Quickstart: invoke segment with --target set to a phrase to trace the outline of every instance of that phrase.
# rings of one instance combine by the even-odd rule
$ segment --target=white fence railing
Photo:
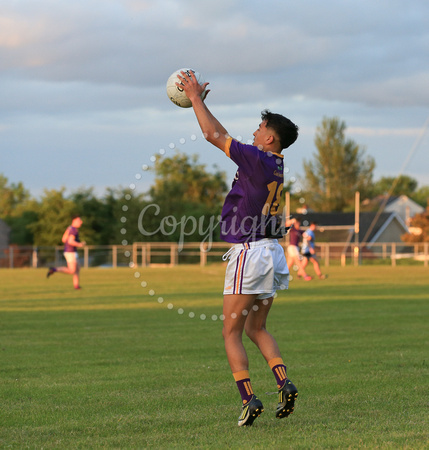
[[[121,267],[174,266],[178,264],[199,264],[203,266],[209,263],[220,262],[223,254],[230,248],[230,244],[219,242],[208,244],[192,243],[184,243],[179,247],[177,243],[171,242],[138,242],[131,245],[86,246],[78,251],[82,267]],[[402,261],[413,261],[428,266],[429,256],[429,243],[409,244],[398,242],[370,244],[366,245],[340,242],[319,243],[316,249],[321,264],[327,266],[331,264],[354,265],[373,263],[386,263],[394,266]],[[66,265],[62,252],[62,247],[45,247],[17,246],[13,245],[6,248],[0,248],[0,268],[34,267],[32,268]],[[288,242],[284,241],[282,244],[286,251]]]

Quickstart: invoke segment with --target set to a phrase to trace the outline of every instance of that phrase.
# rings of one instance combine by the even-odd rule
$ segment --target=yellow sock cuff
[[[243,370],[235,373],[233,373],[233,376],[236,382],[242,380],[249,378],[249,371],[247,370]]]
[[[272,358],[268,363],[269,366],[271,370],[276,366],[282,364],[284,365],[282,358]]]

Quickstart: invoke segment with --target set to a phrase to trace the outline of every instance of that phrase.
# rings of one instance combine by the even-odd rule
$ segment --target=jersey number
[[[276,215],[278,210],[282,192],[283,184],[274,181],[267,185],[269,192],[266,202],[261,213],[266,216],[269,212],[272,216]]]

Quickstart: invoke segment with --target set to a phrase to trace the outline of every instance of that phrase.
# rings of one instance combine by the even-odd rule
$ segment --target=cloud
[[[370,128],[355,127],[351,127],[346,130],[354,135],[367,136],[371,136],[369,137],[377,136],[381,137],[386,136],[391,136],[414,137],[418,136],[422,129],[416,128]]]
[[[206,101],[232,134],[250,138],[263,108],[287,114],[301,126],[301,136],[296,150],[288,155],[292,167],[299,169],[301,159],[311,154],[315,129],[324,116],[337,116],[346,121],[353,138],[362,139],[370,154],[372,144],[383,168],[383,152],[400,155],[404,146],[408,150],[418,128],[428,116],[429,100],[429,2],[392,0],[350,2],[342,0],[267,1],[245,0],[219,0],[207,2],[199,0],[21,0],[0,3],[0,130],[5,145],[17,152],[35,148],[40,160],[49,166],[50,156],[43,159],[47,145],[70,152],[75,146],[96,159],[107,147],[111,159],[99,170],[108,172],[107,166],[115,162],[117,148],[136,156],[138,147],[145,147],[146,152],[155,151],[177,137],[199,131],[193,113],[176,108],[166,97],[165,84],[168,76],[180,67],[192,67],[202,73],[213,89]],[[389,163],[394,171],[395,159],[390,158]],[[110,177],[105,184],[118,184]]]
[[[229,1],[203,2],[193,0],[173,1],[60,1],[53,3],[24,1],[3,12],[0,30],[0,66],[3,72],[22,78],[58,82],[76,81],[106,84],[132,84],[136,86],[157,86],[177,67],[197,64],[213,77],[226,76],[238,87],[244,81],[250,83],[263,80],[274,90],[282,89],[284,95],[300,94],[329,99],[336,97],[350,101],[363,101],[371,104],[428,103],[427,97],[421,95],[423,81],[428,76],[429,8],[423,2],[395,3],[397,8],[386,8],[387,2],[362,1],[356,9],[341,1],[331,1],[329,5],[314,1],[286,3],[267,1],[262,9],[256,2]],[[361,83],[362,89],[353,89]]]

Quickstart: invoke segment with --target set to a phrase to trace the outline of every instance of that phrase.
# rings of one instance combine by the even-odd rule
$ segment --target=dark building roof
[[[320,228],[334,226],[340,226],[345,228],[342,230],[335,230],[336,238],[340,241],[346,240],[350,235],[350,230],[354,231],[355,217],[355,212],[345,213],[316,213],[310,212],[304,215],[293,214],[292,216],[301,218],[301,225],[304,227],[308,226],[311,222],[316,222]],[[370,242],[378,232],[386,223],[388,221],[396,219],[404,226],[404,232],[408,231],[405,226],[395,213],[380,213],[374,225],[373,222],[376,217],[377,213],[373,212],[361,212],[359,215],[359,241],[361,242],[366,237],[365,241]],[[368,236],[367,234],[371,226],[372,227]]]

